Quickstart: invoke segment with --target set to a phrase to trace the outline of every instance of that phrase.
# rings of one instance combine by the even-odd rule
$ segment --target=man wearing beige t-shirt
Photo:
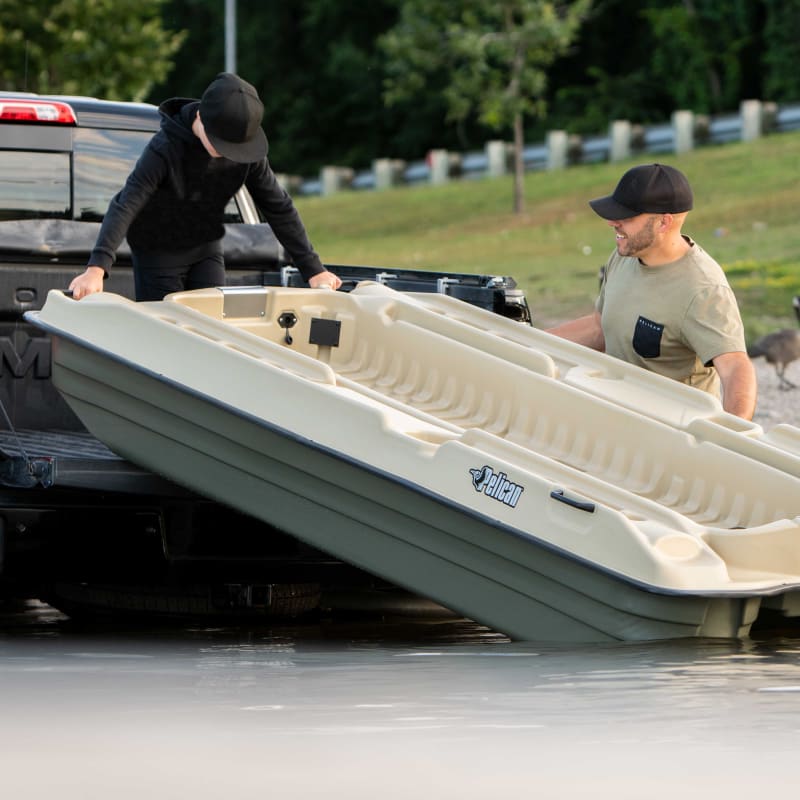
[[[605,266],[603,283],[593,313],[550,329],[550,332],[720,396],[726,411],[751,420],[756,403],[756,380],[753,366],[746,353],[743,327],[737,303],[725,275],[718,263],[681,230],[688,212],[693,208],[693,193],[686,178],[679,170],[659,163],[634,167],[623,175],[612,195],[590,201],[591,208],[615,230],[616,249]]]

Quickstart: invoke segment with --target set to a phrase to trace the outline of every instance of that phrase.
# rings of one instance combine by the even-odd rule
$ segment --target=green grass
[[[511,213],[512,187],[511,178],[457,181],[444,186],[405,187],[379,192],[344,192],[330,197],[300,198],[296,203],[317,249],[325,262],[508,275],[513,277],[526,294],[537,326],[589,312],[596,293],[598,270],[614,247],[612,229],[589,209],[587,200],[611,192],[623,171],[634,164],[657,160],[645,154],[627,163],[570,167],[565,171],[528,173],[525,186],[526,214]],[[791,308],[791,298],[800,291],[800,133],[775,134],[753,142],[702,148],[681,156],[666,155],[662,159],[686,172],[695,191],[695,207],[683,229],[723,265],[739,301],[749,339],[776,328],[798,325]]]

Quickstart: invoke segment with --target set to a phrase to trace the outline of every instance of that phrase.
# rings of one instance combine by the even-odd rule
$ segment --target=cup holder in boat
[[[287,311],[281,313],[277,320],[279,327],[285,330],[284,340],[287,345],[291,345],[293,343],[293,339],[289,332],[289,331],[297,322],[297,317],[293,312]]]

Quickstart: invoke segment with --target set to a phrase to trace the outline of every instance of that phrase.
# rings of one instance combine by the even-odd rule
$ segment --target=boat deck
[[[761,445],[769,465],[755,472],[746,468],[761,428],[725,414],[712,397],[672,382],[633,385],[634,390],[651,389],[649,413],[632,413],[630,408],[601,395],[592,403],[585,403],[586,369],[542,351],[542,333],[531,329],[516,332],[514,324],[457,304],[460,313],[473,320],[488,321],[501,333],[487,346],[480,328],[443,315],[437,316],[412,304],[392,304],[379,289],[372,299],[385,306],[384,312],[356,317],[334,302],[309,309],[297,323],[291,348],[284,346],[285,331],[276,324],[278,308],[236,316],[226,305],[228,295],[184,293],[173,296],[174,304],[191,308],[223,324],[206,328],[203,335],[221,334],[220,344],[246,352],[253,336],[275,344],[279,352],[258,352],[258,357],[288,369],[302,368],[312,378],[314,362],[282,363],[283,356],[297,353],[314,358],[319,366],[315,378],[373,398],[433,426],[441,443],[475,429],[519,447],[514,459],[568,467],[572,478],[608,504],[637,518],[668,513],[672,525],[684,518],[699,525],[732,530],[752,528],[800,515],[800,497],[797,493],[800,459],[794,451]],[[310,319],[333,319],[340,323],[340,340],[335,348],[309,343]],[[606,395],[621,394],[630,388],[629,374],[616,375],[605,371],[593,377]],[[669,423],[677,404],[665,389],[677,390],[689,413],[693,402],[700,410],[685,428]],[[181,322],[181,312],[166,303],[161,312],[199,332],[201,328],[194,316]],[[578,368],[583,387],[570,382],[571,371]],[[281,308],[293,308],[291,295],[280,297]],[[483,436],[483,445],[496,450],[499,443]],[[723,445],[732,438],[744,453]],[[447,298],[435,298],[432,303],[446,305]],[[791,436],[783,444],[800,446]],[[519,336],[519,341],[504,336],[508,331]],[[658,404],[666,409],[659,419]],[[631,508],[632,496],[641,501]]]

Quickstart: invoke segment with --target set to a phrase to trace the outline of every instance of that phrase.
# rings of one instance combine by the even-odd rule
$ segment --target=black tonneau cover
[[[86,263],[95,243],[100,227],[100,222],[92,222],[52,219],[0,220],[0,255],[10,259],[34,259],[38,262],[58,262],[62,261]],[[249,265],[255,269],[276,268],[287,263],[282,247],[268,224],[230,223],[225,225],[225,235],[223,245],[226,263],[233,266]],[[131,253],[126,240],[118,250],[118,261],[129,262]]]

